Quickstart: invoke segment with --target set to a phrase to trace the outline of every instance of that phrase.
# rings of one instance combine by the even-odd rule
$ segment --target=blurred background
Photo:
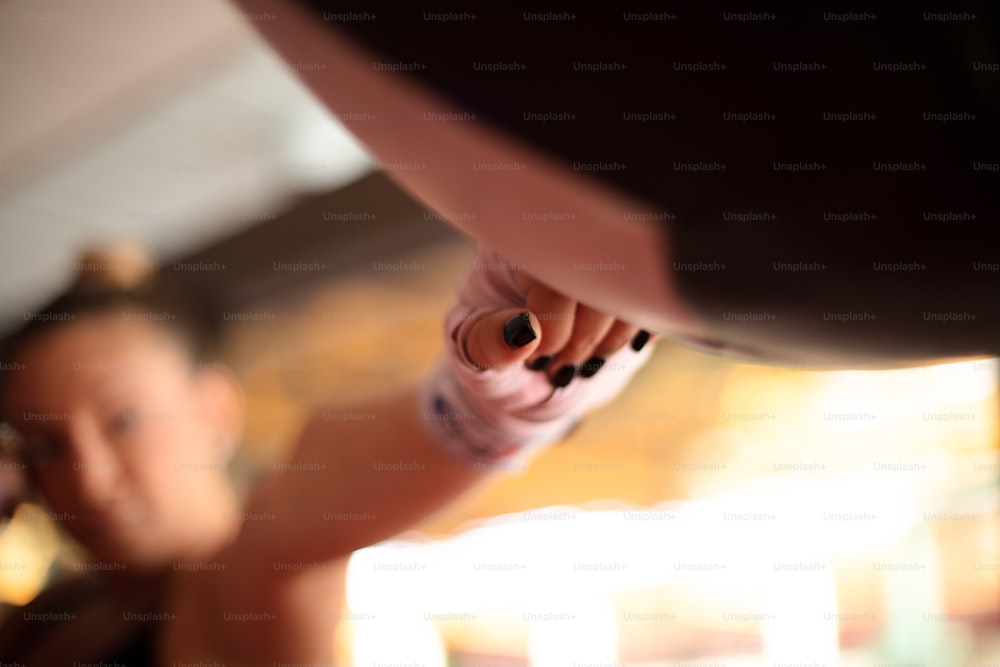
[[[648,368],[618,403],[588,419],[571,439],[543,455],[529,470],[511,470],[468,499],[395,540],[358,552],[352,560],[347,621],[333,640],[353,664],[499,665],[1000,665],[1000,541],[997,364],[994,358],[892,371],[821,372],[746,365],[663,341]],[[244,447],[233,474],[244,484],[280,458],[311,403],[419,379],[438,355],[442,317],[474,245],[375,170],[371,159],[252,31],[252,21],[273,20],[265,9],[246,17],[222,0],[91,0],[86,3],[6,0],[0,4],[0,321],[6,329],[67,284],[82,244],[128,238],[144,242],[161,266],[224,317],[222,358],[243,380],[250,406]],[[0,532],[0,602],[20,606],[54,580],[79,573],[85,555],[61,535],[42,507],[26,503]]]

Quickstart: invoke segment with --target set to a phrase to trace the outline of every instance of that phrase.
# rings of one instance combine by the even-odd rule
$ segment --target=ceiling
[[[372,171],[372,164],[362,148],[310,94],[253,30],[251,22],[225,0],[89,0],[85,3],[51,0],[8,0],[0,3],[0,213],[0,326],[11,326],[68,282],[82,245],[125,237],[144,241],[160,264],[188,254],[255,224],[278,218],[300,195],[336,189]]]

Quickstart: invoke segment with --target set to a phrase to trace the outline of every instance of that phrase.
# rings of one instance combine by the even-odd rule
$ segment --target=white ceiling
[[[86,0],[7,0],[0,4],[0,325],[8,326],[60,289],[70,277],[82,244],[124,237],[145,241],[158,260],[165,261],[277,214],[302,190],[329,190],[354,180],[373,167],[363,150],[312,97],[227,0]]]

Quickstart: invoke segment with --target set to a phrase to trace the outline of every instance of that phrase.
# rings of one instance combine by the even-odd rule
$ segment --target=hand
[[[462,282],[456,302],[445,320],[447,353],[429,385],[429,423],[435,438],[460,456],[478,462],[493,462],[530,454],[541,445],[563,438],[585,412],[607,403],[617,396],[652,351],[649,334],[557,293],[484,247],[480,247]]]
[[[628,346],[635,352],[641,351],[652,338],[649,333],[565,296],[535,279],[515,264],[507,262],[481,245],[460,289],[459,300],[448,319],[465,319],[473,321],[459,328],[466,359],[480,369],[502,368],[521,361],[531,370],[545,373],[554,387],[565,387],[576,379],[586,380],[597,374],[611,355]]]

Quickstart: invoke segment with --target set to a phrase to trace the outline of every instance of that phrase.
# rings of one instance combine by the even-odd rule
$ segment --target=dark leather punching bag
[[[668,10],[650,12],[607,3],[573,11],[528,10],[499,3],[471,2],[454,11],[301,0],[281,5],[240,0],[246,15],[267,11],[275,18],[253,23],[399,183],[464,230],[575,298],[697,346],[764,362],[815,367],[881,367],[996,354],[1000,349],[1000,18],[996,3],[870,3],[862,11],[809,3],[743,11],[710,2],[670,3]]]

